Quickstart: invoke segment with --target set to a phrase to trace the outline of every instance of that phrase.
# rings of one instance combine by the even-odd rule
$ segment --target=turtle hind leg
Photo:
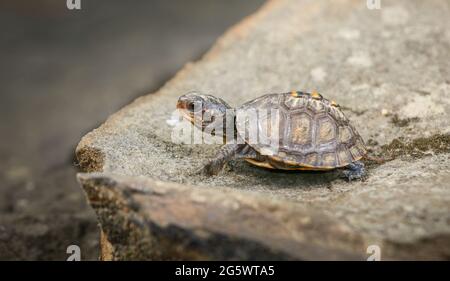
[[[363,163],[359,161],[357,161],[348,165],[344,171],[343,172],[343,177],[348,179],[348,181],[357,180],[355,179],[364,180],[366,177],[366,172],[365,167]]]

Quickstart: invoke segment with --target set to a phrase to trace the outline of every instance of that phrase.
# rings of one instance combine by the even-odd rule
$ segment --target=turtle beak
[[[181,110],[186,109],[186,103],[187,103],[186,99],[182,96],[178,99],[176,108],[180,110],[181,108]]]
[[[191,122],[193,122],[194,118],[194,114],[192,110],[190,110],[189,106],[190,102],[186,97],[182,96],[181,96],[178,101],[176,107],[177,109],[181,114],[184,118]]]

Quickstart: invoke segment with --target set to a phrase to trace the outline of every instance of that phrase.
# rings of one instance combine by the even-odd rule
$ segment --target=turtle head
[[[203,130],[211,125],[214,126],[222,126],[226,124],[226,114],[231,112],[231,107],[226,102],[221,99],[211,95],[205,95],[194,92],[192,92],[181,96],[177,101],[177,108],[184,118],[192,123],[198,128]]]

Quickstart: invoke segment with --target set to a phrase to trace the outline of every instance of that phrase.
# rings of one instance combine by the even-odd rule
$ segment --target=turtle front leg
[[[209,176],[218,174],[222,169],[226,163],[235,158],[240,158],[250,156],[251,153],[253,153],[253,149],[246,144],[227,144],[221,147],[221,148],[214,158],[206,163],[200,172]]]
[[[343,177],[348,179],[348,181],[354,180],[357,179],[364,179],[366,176],[366,172],[364,164],[360,161],[356,161],[356,162],[349,164],[343,172]]]

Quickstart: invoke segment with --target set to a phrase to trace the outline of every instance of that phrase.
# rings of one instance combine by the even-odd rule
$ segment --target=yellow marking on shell
[[[331,106],[338,107],[339,107],[339,106],[336,102],[332,100],[331,102]]]
[[[283,170],[287,170],[294,171],[292,170],[309,171],[326,171],[335,169],[335,167],[313,167],[303,166],[299,166],[297,167],[288,167],[281,169]]]
[[[303,166],[296,166],[280,168],[275,168],[267,162],[263,162],[257,161],[253,159],[245,159],[247,162],[253,165],[264,168],[271,169],[285,170],[296,171],[296,170],[303,171],[301,170],[310,171],[325,171],[334,169],[337,167],[323,167]]]
[[[291,167],[278,167],[276,168],[271,165],[272,169],[287,170],[301,170],[318,171],[322,171],[335,169],[337,167],[331,166],[324,166],[318,167],[310,165],[304,164],[300,164],[296,162],[291,161],[282,159],[276,156],[272,156],[269,158],[277,162],[289,165],[291,165]],[[264,162],[259,162],[262,163]],[[257,165],[260,166],[262,165]]]
[[[282,159],[283,163],[294,166],[299,165],[299,163],[295,161],[287,160],[283,160]]]
[[[295,171],[296,170],[319,171],[325,171],[332,170],[338,168],[347,166],[348,164],[332,166],[321,166],[319,167],[306,164],[300,164],[297,162],[281,159],[280,157],[274,156],[270,156],[269,158],[274,161],[285,164],[289,165],[292,167],[286,166],[288,167],[275,167],[271,165],[268,161],[257,161],[253,159],[248,158],[244,159],[251,164],[255,165],[256,166],[270,169],[285,170]],[[359,160],[361,157],[354,160],[355,161]]]
[[[281,158],[277,156],[273,156],[269,157],[273,160],[274,160],[278,162],[283,162],[282,158]]]
[[[265,162],[257,161],[253,159],[246,158],[245,160],[251,164],[256,166],[270,169],[276,169],[269,164],[271,163]]]
[[[277,162],[283,163],[289,165],[295,166],[299,166],[299,163],[298,162],[285,159],[281,158],[277,156],[272,156],[269,158]],[[281,156],[283,157],[287,156],[286,154],[285,156]],[[280,156],[280,153],[279,154]]]
[[[360,156],[356,158],[354,158],[353,162],[355,162],[360,160],[365,156],[363,155]]]
[[[301,92],[295,91],[291,91],[291,96],[296,98],[301,97]]]
[[[296,170],[300,170],[317,171],[326,171],[335,169],[337,167],[330,167],[332,166],[328,167],[327,166],[321,167],[309,167],[303,166],[305,167],[301,166],[303,167],[296,168]]]
[[[313,99],[320,100],[322,99],[322,97],[317,91],[313,91],[311,94],[311,96]]]

